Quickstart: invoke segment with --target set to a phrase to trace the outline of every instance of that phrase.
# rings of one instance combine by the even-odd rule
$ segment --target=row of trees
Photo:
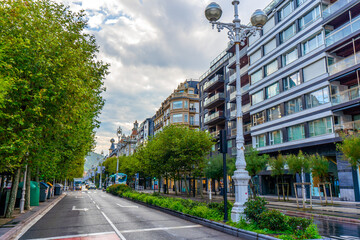
[[[68,179],[82,176],[85,156],[94,147],[94,130],[99,124],[97,119],[104,102],[100,94],[104,91],[103,80],[107,72],[108,66],[95,58],[98,50],[93,36],[84,33],[87,23],[86,17],[83,12],[74,13],[62,5],[48,0],[23,0],[17,1],[5,0],[0,2],[0,158],[0,174],[12,180],[11,196],[5,217],[11,217],[13,211],[18,184],[21,179],[22,170],[27,164],[27,172],[28,180],[33,179],[39,180]],[[29,208],[29,191],[27,191],[27,200],[26,208]]]

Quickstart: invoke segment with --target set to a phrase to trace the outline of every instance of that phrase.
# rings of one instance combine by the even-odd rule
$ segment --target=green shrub
[[[303,233],[304,234],[300,234],[300,239],[321,239],[321,235],[319,235],[318,229],[316,225],[313,223],[311,223],[306,229]]]
[[[311,225],[313,221],[309,219],[297,217],[287,217],[287,222],[289,227],[292,232],[294,232],[298,230],[305,230]]]
[[[125,192],[132,191],[132,190],[128,185],[122,184],[115,184],[108,187],[106,191],[109,193],[111,193],[115,195],[122,196],[123,193]]]
[[[259,219],[258,226],[263,229],[268,229],[274,231],[285,231],[289,228],[287,222],[287,218],[284,214],[277,210],[267,210],[269,211],[265,211],[260,214]]]
[[[253,199],[249,199],[245,204],[245,206],[244,213],[247,219],[255,221],[257,224],[261,213],[267,210],[266,205],[267,203],[265,199],[260,197],[256,197]]]

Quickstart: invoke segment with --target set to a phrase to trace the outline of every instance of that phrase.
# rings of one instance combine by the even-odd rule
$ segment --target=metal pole
[[[227,222],[228,220],[228,216],[227,199],[227,174],[226,157],[226,153],[223,153],[223,182],[224,186],[223,190],[224,206],[224,222]]]
[[[23,185],[22,192],[22,196],[20,202],[20,213],[24,213],[24,209],[25,197],[26,184],[27,172],[27,163],[26,165],[24,175]]]

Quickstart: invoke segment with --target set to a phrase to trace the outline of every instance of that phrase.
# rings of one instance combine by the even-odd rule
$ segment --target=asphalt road
[[[215,239],[230,240],[239,238],[169,215],[161,212],[106,193],[99,190],[90,190],[92,191],[71,192],[54,207],[25,233],[20,239],[103,239],[140,240],[154,239],[158,240],[185,239],[207,239],[205,240]]]

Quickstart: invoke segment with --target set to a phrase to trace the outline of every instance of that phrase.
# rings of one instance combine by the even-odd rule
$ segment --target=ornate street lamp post
[[[232,23],[224,23],[218,22],[222,14],[222,9],[217,3],[213,2],[208,5],[205,10],[205,17],[209,20],[213,27],[216,25],[219,32],[225,28],[228,30],[228,36],[232,44],[235,43],[236,53],[236,97],[237,111],[236,115],[237,121],[236,150],[237,148],[236,165],[236,170],[234,173],[233,179],[235,184],[235,202],[232,210],[231,217],[232,221],[237,222],[243,216],[244,208],[244,204],[248,198],[248,182],[250,178],[247,171],[245,169],[246,165],[244,151],[243,118],[242,107],[240,75],[240,45],[244,46],[247,35],[256,34],[258,30],[261,30],[263,26],[267,21],[267,16],[262,10],[256,10],[251,17],[251,22],[252,26],[242,25],[238,15],[238,6],[240,2],[239,0],[233,0],[232,3],[234,6],[234,19]]]

